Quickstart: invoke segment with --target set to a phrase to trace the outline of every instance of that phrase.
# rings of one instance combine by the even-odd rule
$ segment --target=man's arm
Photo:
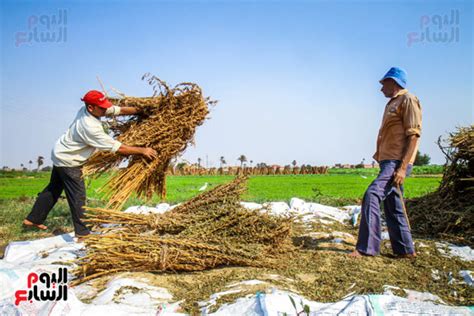
[[[394,174],[394,178],[393,182],[397,185],[399,185],[403,184],[406,175],[406,171],[411,158],[413,157],[419,141],[419,136],[415,134],[407,137],[407,146],[404,153],[401,163],[400,167],[398,168]]]
[[[122,143],[117,152],[123,155],[142,155],[149,159],[157,158],[157,154],[156,150],[153,149],[148,147],[138,147],[130,146],[123,144]]]
[[[123,144],[119,141],[114,139],[109,135],[105,133],[101,125],[95,125],[85,129],[82,136],[84,142],[90,146],[102,151],[109,151],[113,153],[119,153],[125,155],[142,155],[149,159],[157,158],[157,153],[154,149],[146,147],[138,147],[130,146]]]
[[[377,138],[376,147],[376,151],[372,157],[375,161],[379,162],[379,151],[381,138],[380,131],[379,132]]]
[[[413,96],[409,97],[407,96],[401,106],[401,114],[406,137],[406,144],[402,158],[401,164],[397,171],[394,174],[394,184],[401,185],[405,178],[408,165],[416,150],[421,134],[421,129],[422,119],[421,106],[417,98]]]
[[[135,107],[120,107],[120,114],[118,115],[133,115],[137,114],[141,112],[141,110]]]
[[[139,108],[133,107],[126,107],[112,106],[106,110],[105,115],[108,116],[128,115],[133,115],[141,113],[141,111]]]

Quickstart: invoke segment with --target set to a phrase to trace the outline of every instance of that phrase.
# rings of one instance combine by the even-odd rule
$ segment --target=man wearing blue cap
[[[381,165],[379,174],[366,191],[362,203],[361,220],[356,248],[350,255],[351,257],[374,256],[380,254],[381,234],[380,204],[383,201],[389,235],[393,252],[397,257],[406,258],[411,258],[416,256],[409,223],[403,201],[403,184],[405,177],[410,174],[418,147],[421,134],[421,106],[418,98],[406,90],[406,72],[402,69],[393,66],[380,81],[382,85],[381,90],[385,96],[390,99],[385,108],[382,121],[377,140],[377,150],[373,157]]]

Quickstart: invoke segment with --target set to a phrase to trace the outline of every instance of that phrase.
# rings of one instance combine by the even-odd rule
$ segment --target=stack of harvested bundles
[[[472,192],[474,185],[474,124],[473,126],[458,129],[456,133],[451,134],[449,139],[450,145],[446,148],[442,148],[447,158],[447,164],[446,169],[443,175],[443,179],[440,188],[440,190],[446,193],[453,190],[463,194],[466,192]]]
[[[262,267],[274,267],[276,255],[293,250],[290,237],[292,221],[287,218],[275,217],[263,212],[244,209],[240,204],[240,195],[245,189],[245,178],[240,177],[229,183],[217,187],[175,207],[166,213],[145,215],[124,213],[119,211],[96,208],[87,208],[87,221],[96,226],[100,234],[89,235],[86,239],[87,256],[80,258],[77,283],[115,272],[130,271],[162,272],[167,271],[197,271],[227,265]],[[103,224],[109,224],[102,228],[98,227]]]
[[[83,170],[85,176],[97,176],[118,166],[123,162],[128,161],[128,167],[117,172],[109,179],[102,191],[109,202],[107,208],[120,209],[129,197],[134,193],[139,197],[151,198],[154,192],[164,197],[166,193],[165,176],[171,161],[185,150],[188,144],[192,143],[196,128],[204,122],[209,112],[209,106],[215,103],[204,97],[199,86],[192,83],[181,83],[171,89],[167,84],[156,77],[147,74],[141,79],[147,79],[149,84],[153,86],[154,92],[153,97],[143,98],[131,97],[109,98],[114,105],[136,107],[142,110],[142,115],[125,118],[125,120],[114,120],[111,124],[111,130],[118,140],[127,145],[143,147],[151,147],[157,151],[158,157],[150,162],[140,156],[126,156],[104,152],[98,152],[91,157]]]
[[[439,189],[435,192],[419,198],[409,201],[409,213],[414,231],[420,234],[435,237],[442,237],[447,240],[470,245],[474,245],[474,132],[474,126],[459,128],[457,132],[450,134],[447,146],[442,146],[441,141],[438,142],[447,159],[445,166],[442,180]]]

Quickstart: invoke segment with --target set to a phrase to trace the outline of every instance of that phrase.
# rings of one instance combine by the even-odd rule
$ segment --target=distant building
[[[348,164],[336,163],[333,168],[351,169],[354,168],[377,168],[379,167],[378,163],[375,162],[375,161],[370,164],[360,164],[356,165],[352,164]]]
[[[364,163],[363,168],[374,168],[378,167],[378,164],[373,162],[372,164],[365,164]]]

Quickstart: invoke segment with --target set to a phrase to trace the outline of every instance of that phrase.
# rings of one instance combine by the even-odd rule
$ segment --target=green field
[[[325,175],[290,175],[268,176],[251,176],[248,182],[248,192],[243,196],[244,200],[257,202],[276,201],[288,201],[293,197],[298,197],[306,200],[317,201],[325,199],[328,204],[337,204],[348,202],[355,202],[361,198],[366,188],[375,177],[378,171],[369,169],[353,169],[352,174],[342,168],[343,172],[331,172]],[[42,172],[38,173],[14,173],[0,176],[0,199],[13,199],[23,197],[34,197],[46,186],[49,180],[49,173]],[[182,202],[198,194],[201,186],[208,182],[208,189],[231,180],[232,176],[168,176],[167,181],[167,202],[172,203]],[[423,195],[433,191],[438,187],[440,176],[428,177],[420,177],[416,176],[407,178],[406,183],[406,197],[411,198]],[[86,181],[88,197],[92,199],[102,199],[99,190],[106,183],[106,176],[90,181]],[[127,204],[140,204],[139,200],[133,199]],[[160,201],[156,196],[151,202],[155,203]]]
[[[426,166],[414,166],[412,170],[412,175],[418,176],[421,175],[442,175],[444,166],[442,165],[428,165]],[[339,168],[330,168],[329,171],[330,174],[365,174],[363,175],[370,174],[377,174],[380,168],[357,168],[353,169]]]
[[[337,206],[360,203],[361,199],[366,188],[375,177],[378,170],[366,169],[341,169],[340,171],[334,170],[325,175],[301,175],[255,176],[249,178],[247,191],[242,198],[245,201],[263,202],[272,201],[283,201],[288,202],[292,197],[296,197],[324,204]],[[21,222],[30,211],[36,196],[47,184],[50,176],[49,172],[30,173],[14,172],[1,172],[0,177],[0,246],[7,244],[10,240],[24,240],[49,236],[56,230],[71,231],[70,214],[69,208],[65,199],[60,199],[49,215],[45,223],[50,228],[48,232],[22,231]],[[207,189],[211,189],[217,185],[230,181],[234,177],[228,176],[168,176],[167,181],[167,202],[172,204],[184,201],[200,193],[199,188],[208,183]],[[406,179],[406,198],[417,197],[436,190],[439,184],[440,176],[420,177],[415,176]],[[106,204],[97,190],[105,185],[106,177],[101,178],[86,182],[88,186],[87,191],[89,206],[102,206]],[[125,206],[144,204],[153,205],[161,201],[155,196],[152,201],[146,202],[132,197]]]

